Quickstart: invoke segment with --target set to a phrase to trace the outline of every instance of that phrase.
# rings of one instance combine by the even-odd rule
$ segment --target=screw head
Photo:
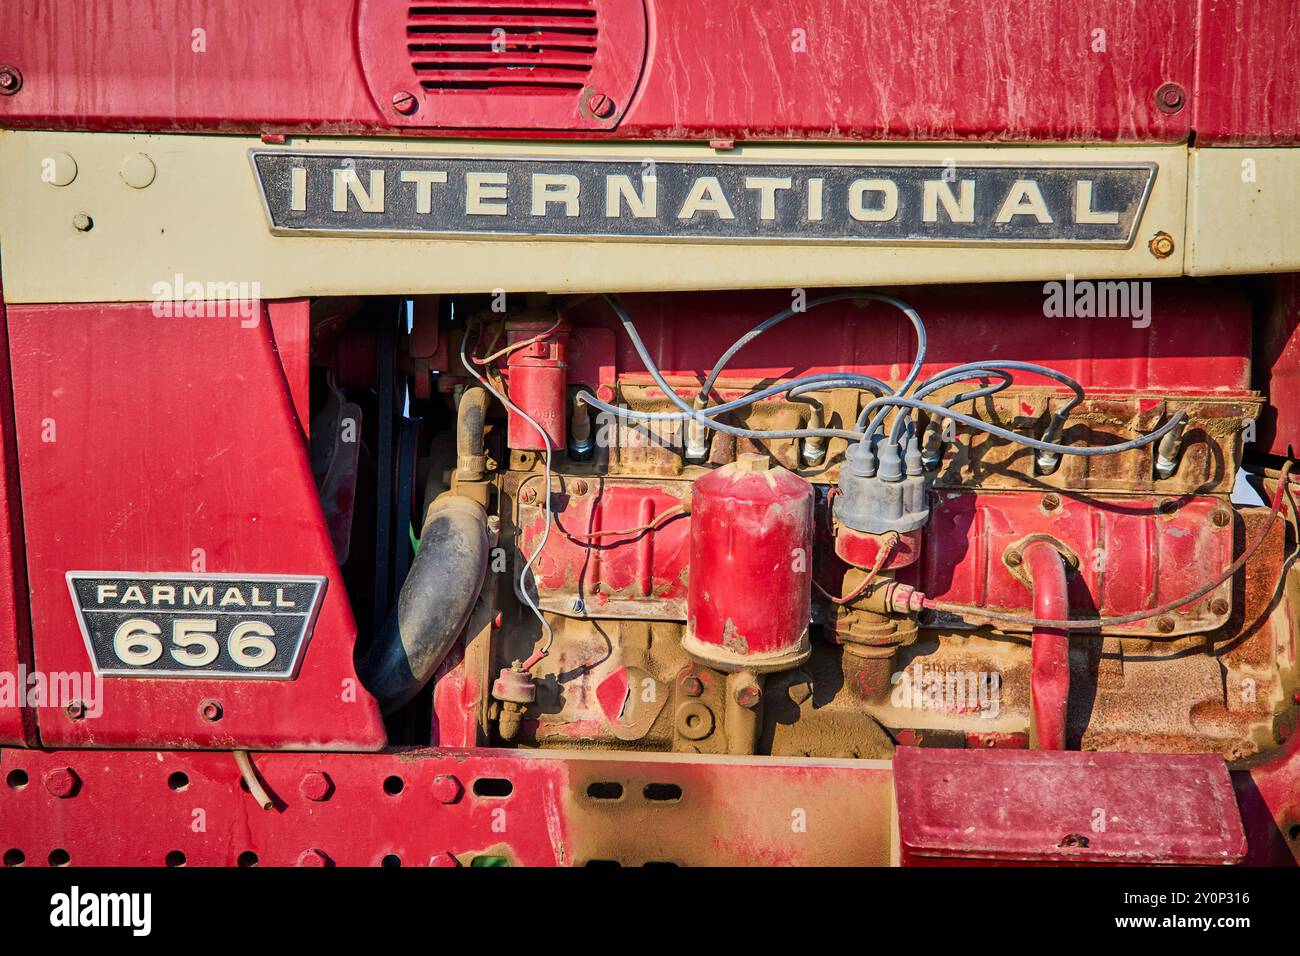
[[[1170,115],[1177,113],[1182,109],[1186,101],[1186,93],[1182,86],[1176,83],[1169,82],[1162,85],[1157,89],[1155,98],[1157,107],[1161,112]]]
[[[431,793],[438,802],[447,805],[456,803],[462,797],[464,790],[463,786],[455,775],[438,775],[432,780]]]
[[[87,214],[83,212],[79,212],[73,216],[72,223],[74,228],[80,232],[89,232],[93,227],[93,219]]]
[[[1220,507],[1215,509],[1211,514],[1211,521],[1214,526],[1220,528],[1227,527],[1231,521],[1231,513],[1228,509]]]
[[[1158,259],[1164,259],[1169,257],[1175,251],[1175,244],[1171,235],[1164,231],[1160,231],[1155,234],[1148,243],[1149,250],[1154,257]]]
[[[214,699],[209,699],[201,702],[199,706],[199,711],[203,720],[210,722],[217,722],[223,717],[223,708],[220,702]]]
[[[1011,567],[1016,567],[1021,565],[1023,558],[1021,552],[1014,550],[1006,552],[1005,559],[1005,563]]]
[[[73,700],[68,703],[65,708],[65,712],[69,719],[76,721],[83,719],[85,717],[87,710],[86,704],[82,701],[78,700]]]
[[[305,799],[315,802],[321,802],[329,799],[335,789],[332,780],[325,772],[312,771],[304,775],[299,788],[300,792]]]
[[[21,89],[23,81],[22,76],[16,67],[8,66],[0,66],[0,95],[10,96],[16,94]]]
[[[391,101],[393,109],[398,113],[402,115],[410,115],[416,112],[419,106],[418,100],[413,93],[403,90],[394,93]]]
[[[1043,496],[1041,503],[1043,510],[1048,511],[1053,511],[1057,509],[1061,506],[1061,499],[1059,495],[1055,493],[1048,493]]]
[[[78,775],[70,768],[64,767],[49,770],[43,776],[43,782],[46,789],[52,796],[62,799],[74,796],[78,788],[80,781]]]
[[[1222,597],[1218,597],[1211,600],[1210,607],[1211,612],[1217,616],[1222,616],[1227,614],[1230,609],[1230,605],[1227,599]]]
[[[610,119],[616,113],[616,105],[613,99],[605,93],[596,92],[591,94],[586,101],[587,110],[597,119],[606,120]]]
[[[571,493],[576,496],[584,496],[588,493],[589,487],[587,481],[581,478],[574,480],[571,484]]]
[[[1167,634],[1172,632],[1176,626],[1174,619],[1168,616],[1161,616],[1156,623],[1157,629],[1162,633]]]

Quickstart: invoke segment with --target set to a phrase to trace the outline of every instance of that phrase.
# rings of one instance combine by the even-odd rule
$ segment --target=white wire
[[[546,545],[551,531],[552,517],[550,506],[552,489],[552,449],[549,437],[543,428],[531,417],[490,384],[486,378],[473,368],[466,355],[467,328],[460,344],[460,357],[462,364],[479,383],[508,409],[528,423],[541,437],[544,444],[544,463],[545,495],[542,507],[545,519],[543,533],[531,556],[527,556],[520,573],[519,582],[519,592],[522,599],[539,621],[546,638],[540,653],[545,656],[551,648],[554,637],[552,629],[530,594],[528,582],[529,576],[536,580],[532,572],[532,566]],[[522,546],[517,543],[516,548],[520,555],[524,555]],[[520,541],[522,538],[522,529],[516,529]]]

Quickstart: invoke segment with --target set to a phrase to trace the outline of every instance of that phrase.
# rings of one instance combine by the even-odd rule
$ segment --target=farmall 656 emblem
[[[292,575],[167,574],[69,571],[66,576],[74,607],[96,675],[119,677],[216,677],[238,679],[291,679],[295,677],[318,614],[326,582],[325,577]]]
[[[849,163],[433,157],[254,150],[249,153],[271,230],[280,235],[499,236],[713,241],[864,242],[899,244],[1128,247],[1132,244],[1158,169],[1154,163],[1006,165],[987,164]]]

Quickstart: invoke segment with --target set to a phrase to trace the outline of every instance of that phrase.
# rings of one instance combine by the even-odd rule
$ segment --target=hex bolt
[[[613,99],[606,94],[597,92],[588,97],[586,103],[588,111],[597,119],[606,120],[610,119],[616,113],[616,105]]]
[[[735,697],[736,703],[745,708],[752,708],[758,705],[761,698],[761,692],[756,684],[748,684],[738,688],[735,693]]]
[[[1158,259],[1164,259],[1169,257],[1175,251],[1175,244],[1171,235],[1163,231],[1156,233],[1148,243],[1149,250],[1154,257]]]
[[[222,719],[223,713],[223,708],[220,702],[214,699],[208,699],[201,702],[199,706],[199,711],[202,719],[208,722],[216,722]]]
[[[0,66],[0,95],[11,96],[20,91],[23,82],[21,73],[16,67],[8,66]]]
[[[410,115],[416,112],[419,106],[418,100],[413,93],[403,90],[394,93],[391,101],[393,109],[398,113],[402,115]]]
[[[313,848],[304,851],[297,859],[297,866],[302,867],[327,867],[331,865],[331,861],[325,852],[319,849]]]
[[[1058,509],[1061,505],[1061,499],[1059,495],[1055,493],[1048,493],[1043,496],[1041,503],[1043,511],[1053,511]]]
[[[694,697],[699,697],[703,692],[703,684],[701,680],[698,676],[692,674],[688,674],[681,679],[679,684],[681,691],[685,696]]]
[[[1231,522],[1231,513],[1227,508],[1219,507],[1214,510],[1210,516],[1212,524],[1216,527],[1221,528],[1227,527]]]
[[[93,219],[87,214],[83,212],[79,212],[73,216],[72,222],[73,228],[80,232],[89,232],[93,227]]]
[[[78,775],[70,768],[65,767],[48,770],[43,776],[43,782],[46,789],[52,796],[62,799],[74,796],[80,782]]]
[[[530,487],[524,489],[520,492],[519,499],[522,504],[530,505],[536,502],[538,498],[538,494],[536,490]]]
[[[453,804],[459,801],[464,791],[463,785],[455,775],[437,775],[432,781],[431,792],[434,798],[440,803],[446,805]]]
[[[1167,634],[1173,632],[1176,626],[1174,619],[1168,616],[1161,616],[1156,622],[1157,629],[1162,633]]]
[[[65,712],[69,719],[75,721],[79,721],[85,717],[87,710],[86,704],[79,700],[73,700],[68,703],[65,708]]]
[[[300,792],[305,799],[314,802],[321,802],[329,799],[335,789],[330,777],[325,772],[313,771],[304,775],[299,788]]]
[[[1217,616],[1222,616],[1227,614],[1230,609],[1230,604],[1228,600],[1222,597],[1218,597],[1211,600],[1210,607],[1211,612]]]
[[[788,690],[788,695],[791,701],[797,706],[801,705],[809,699],[812,695],[813,689],[811,683],[805,679],[791,685]]]

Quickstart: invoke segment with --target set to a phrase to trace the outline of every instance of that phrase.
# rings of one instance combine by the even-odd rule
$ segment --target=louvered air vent
[[[366,81],[379,112],[391,126],[492,130],[611,130],[617,127],[633,99],[647,52],[647,15],[644,0],[359,0],[357,22],[359,54]]]
[[[533,92],[539,94],[573,93],[587,86],[596,56],[600,30],[595,2],[579,0],[525,4],[517,0],[501,0],[469,4],[453,2],[414,3],[409,7],[407,33],[410,63],[423,88],[430,91],[455,90]]]

